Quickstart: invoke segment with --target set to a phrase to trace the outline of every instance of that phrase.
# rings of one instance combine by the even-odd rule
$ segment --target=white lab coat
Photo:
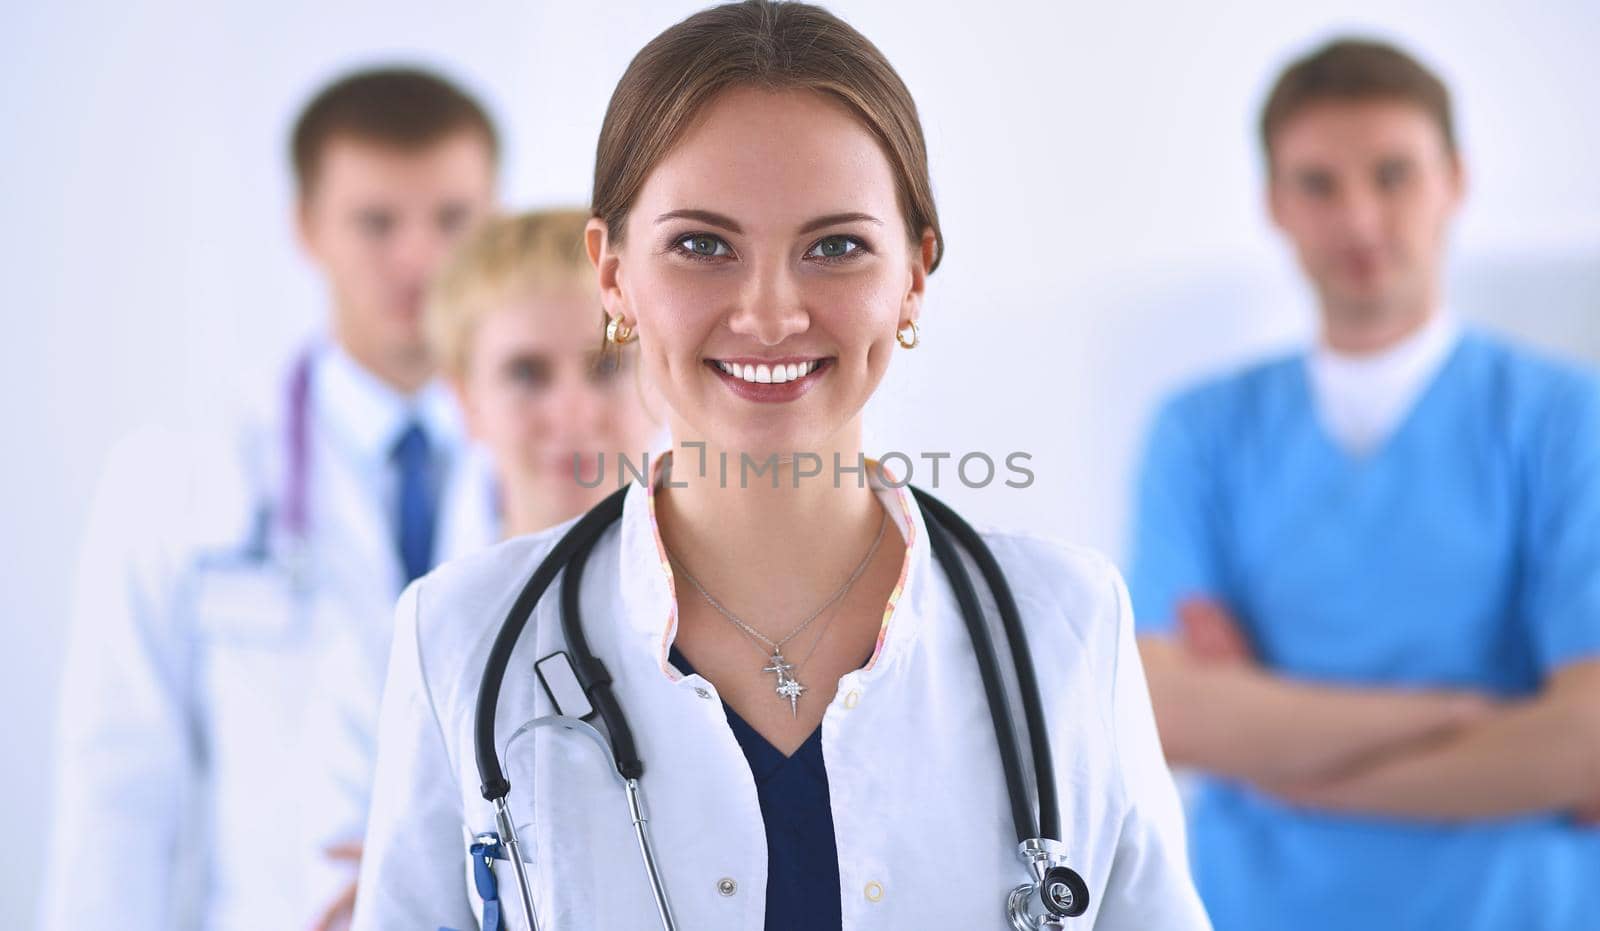
[[[394,483],[387,461],[388,434],[413,413],[422,419],[448,472],[460,459],[460,424],[439,388],[429,389],[412,404],[385,390],[340,351],[324,345],[313,366],[310,412],[309,531],[302,587],[284,566],[292,545],[273,515],[282,511],[288,395],[279,389],[261,406],[205,433],[147,432],[122,444],[105,469],[81,563],[62,689],[55,808],[42,914],[42,927],[166,931],[196,924],[207,929],[302,928],[320,904],[309,876],[321,857],[305,824],[324,819],[305,804],[322,754],[307,738],[306,721],[321,713],[321,699],[310,686],[321,651],[332,641],[360,643],[370,662],[386,662],[394,596],[402,581],[390,516]],[[481,484],[454,479],[446,486],[439,535],[444,556],[463,550],[488,507]]]
[[[867,667],[844,675],[821,726],[840,866],[840,891],[845,929],[1002,929],[1008,891],[1024,880],[987,704],[957,602],[930,552],[922,515],[907,491],[875,486],[909,547],[877,651]],[[1070,860],[1092,890],[1089,912],[1070,926],[1121,931],[1186,931],[1210,927],[1188,876],[1181,808],[1160,749],[1122,580],[1110,562],[1091,552],[1017,534],[985,533],[1018,599],[1042,682]],[[569,523],[441,567],[402,595],[380,722],[379,755],[355,923],[357,930],[478,926],[481,908],[471,882],[466,848],[473,833],[494,829],[492,807],[481,798],[472,737],[477,688],[491,643],[515,595]],[[637,483],[628,490],[623,518],[601,538],[588,563],[581,594],[590,644],[607,665],[639,746],[654,844],[680,928],[751,929],[763,927],[767,864],[763,822],[751,773],[709,680],[679,674],[666,659],[677,621],[674,584],[655,528],[652,495]],[[657,924],[624,799],[604,753],[578,733],[543,727],[511,739],[518,727],[551,709],[533,673],[534,660],[560,649],[558,583],[540,603],[516,649],[500,700],[496,731],[542,924],[549,928],[647,929]],[[511,928],[522,927],[511,870],[503,860],[495,866]]]

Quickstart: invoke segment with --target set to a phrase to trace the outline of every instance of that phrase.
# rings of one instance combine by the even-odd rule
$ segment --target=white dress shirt
[[[314,357],[308,414],[307,538],[292,540],[281,519],[288,480],[286,442],[291,414],[284,385],[262,404],[205,430],[148,432],[123,443],[104,472],[81,560],[62,693],[55,802],[42,927],[162,931],[196,925],[209,929],[299,928],[320,904],[309,891],[307,871],[322,855],[307,846],[300,819],[320,817],[305,802],[322,755],[305,728],[322,713],[322,698],[310,687],[319,655],[334,638],[354,638],[381,663],[387,660],[393,601],[403,579],[395,544],[394,481],[388,450],[397,431],[414,417],[425,424],[442,468],[448,470],[460,441],[460,426],[438,387],[405,399],[365,372],[336,347],[324,344]]]
[[[1352,455],[1363,456],[1380,447],[1395,432],[1454,349],[1460,337],[1460,325],[1450,313],[1437,311],[1419,330],[1393,346],[1374,353],[1358,354],[1341,353],[1320,341],[1309,355],[1308,368],[1313,395],[1321,423],[1338,445]]]
[[[952,591],[930,552],[924,520],[910,493],[874,481],[874,491],[908,545],[900,577],[888,601],[877,648],[866,666],[843,676],[821,723],[839,862],[844,929],[1003,929],[1005,896],[1028,875],[1017,854],[1004,779],[976,662]],[[1041,682],[1070,862],[1089,884],[1092,904],[1073,928],[1179,931],[1209,927],[1188,875],[1181,809],[1159,745],[1122,579],[1110,562],[1092,552],[1017,534],[985,533],[1019,603]],[[355,923],[357,929],[476,927],[480,915],[466,852],[472,834],[494,829],[492,808],[481,796],[472,740],[478,686],[489,648],[518,591],[571,522],[446,565],[416,583],[402,596],[380,722],[377,769]],[[711,681],[673,669],[666,656],[677,629],[676,588],[656,525],[653,487],[630,485],[621,521],[602,535],[587,565],[581,596],[590,645],[607,666],[644,762],[649,825],[677,922],[685,929],[759,929],[764,923],[768,854],[753,777]],[[496,729],[541,921],[546,928],[647,929],[657,924],[626,806],[608,756],[584,736],[545,727],[511,737],[524,723],[551,710],[532,672],[535,660],[563,648],[556,584],[538,606],[516,648],[500,700]],[[496,865],[509,926],[521,927],[510,865]]]
[[[434,472],[441,484],[433,490],[437,499],[444,500],[465,445],[464,428],[456,403],[441,381],[431,381],[413,396],[403,395],[361,366],[335,343],[321,347],[314,366],[312,395],[316,418],[321,419],[332,458],[348,464],[361,482],[361,491],[352,493],[385,516],[392,538],[397,535],[399,476],[392,457],[397,440],[411,423],[421,426],[427,438]],[[460,516],[441,507],[441,520],[434,539],[457,541],[450,524]],[[457,554],[440,545],[436,562]],[[395,591],[401,589],[400,576],[395,576]],[[493,537],[475,541],[478,547]],[[403,572],[397,559],[393,568]]]

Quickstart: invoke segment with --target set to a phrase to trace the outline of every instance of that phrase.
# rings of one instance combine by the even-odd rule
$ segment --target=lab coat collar
[[[664,467],[671,454],[670,449],[651,461],[648,487],[634,480],[625,493],[621,528],[618,588],[629,622],[655,652],[658,666],[670,681],[682,679],[668,661],[668,651],[677,631],[678,607],[674,575],[660,535],[656,514],[656,489],[664,479]],[[868,458],[867,480],[907,545],[900,575],[887,601],[875,651],[860,675],[869,679],[892,667],[914,642],[932,600],[931,581],[932,562],[924,518],[907,486],[890,471]]]
[[[460,443],[464,431],[456,407],[446,388],[436,379],[411,396],[402,394],[365,369],[336,342],[329,339],[317,347],[312,390],[316,415],[331,423],[352,452],[364,463],[385,463],[402,428],[413,419],[420,421],[434,449],[446,452]]]

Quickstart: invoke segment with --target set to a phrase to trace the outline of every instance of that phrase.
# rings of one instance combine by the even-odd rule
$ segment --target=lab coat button
[[[852,689],[845,695],[843,703],[846,709],[854,709],[858,703],[860,698],[860,690]]]
[[[724,877],[717,882],[717,889],[720,894],[725,897],[733,896],[737,890],[737,884],[735,880],[728,877]]]
[[[879,882],[872,881],[867,883],[864,889],[864,895],[868,901],[876,903],[882,899],[884,893],[883,888]]]

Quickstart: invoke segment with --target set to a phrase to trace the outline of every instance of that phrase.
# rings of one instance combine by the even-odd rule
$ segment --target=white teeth
[[[803,363],[793,363],[774,365],[742,365],[735,363],[717,361],[716,365],[725,373],[750,383],[765,384],[779,384],[799,379],[813,372],[819,367],[821,360],[813,360]]]

